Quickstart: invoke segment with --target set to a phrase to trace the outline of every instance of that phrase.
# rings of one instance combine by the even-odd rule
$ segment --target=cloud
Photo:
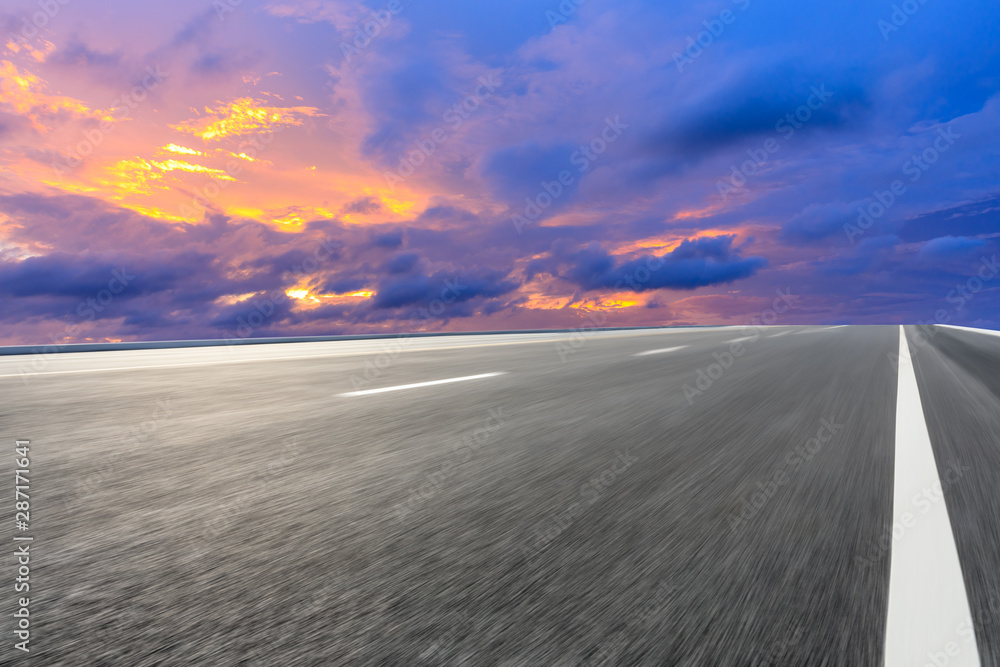
[[[786,61],[775,63],[747,60],[740,63],[736,71],[725,72],[717,79],[709,75],[700,78],[694,87],[680,91],[673,87],[657,95],[662,106],[655,124],[645,131],[636,151],[646,160],[635,172],[644,180],[678,174],[722,151],[739,149],[740,160],[746,160],[743,150],[756,148],[767,138],[785,142],[797,133],[799,143],[807,136],[823,131],[833,132],[857,129],[869,119],[872,106],[871,96],[861,82],[865,79],[856,72],[830,71]],[[682,105],[676,104],[675,99],[682,92],[687,99]]]
[[[217,141],[230,136],[244,136],[302,124],[302,116],[313,116],[322,115],[317,108],[308,106],[292,107],[280,107],[268,106],[267,102],[253,99],[249,97],[242,97],[213,108],[205,107],[205,117],[187,120],[171,125],[172,129],[198,136],[207,141]]]
[[[367,283],[366,279],[349,273],[338,274],[328,280],[322,287],[323,292],[335,294],[345,294],[359,291],[366,287]]]
[[[560,173],[565,170],[572,170],[574,181],[569,185],[564,187],[562,198],[567,198],[575,192],[578,186],[577,170],[571,162],[571,156],[578,146],[570,143],[546,144],[531,142],[523,144],[499,149],[486,157],[483,168],[483,175],[493,188],[495,195],[508,202],[520,202],[526,197],[534,197],[543,189],[543,182],[557,181]]]
[[[444,304],[461,304],[480,297],[496,297],[509,293],[518,287],[518,283],[507,279],[499,272],[489,272],[474,274],[442,271],[432,275],[419,275],[402,278],[387,278],[380,282],[372,306],[377,309],[398,308],[406,306],[429,306],[436,301],[440,301]]]
[[[378,233],[373,236],[372,241],[377,247],[384,248],[395,248],[401,246],[403,243],[403,232],[400,230],[393,230],[391,231]]]
[[[943,231],[965,236],[994,233],[1000,230],[1000,199],[990,197],[984,200],[957,206],[950,206],[940,210],[924,213],[906,221],[900,233],[902,240],[910,242],[927,240],[940,236]]]
[[[108,284],[119,270],[129,273],[128,264],[111,262],[99,258],[59,253],[54,253],[50,255],[30,257],[19,261],[0,262],[0,295],[11,297],[31,297],[44,296],[85,298],[107,288]],[[161,289],[170,282],[165,280],[157,288]]]
[[[838,203],[820,204],[811,204],[790,219],[781,227],[781,235],[783,239],[788,241],[809,243],[827,238],[834,235],[842,234],[845,223],[856,223],[857,209],[861,202],[856,202],[847,204]]]
[[[366,196],[351,202],[342,208],[342,212],[347,213],[371,214],[381,211],[383,207],[381,201],[372,196]]]
[[[421,257],[416,253],[403,253],[395,256],[386,264],[385,269],[387,273],[393,274],[408,273],[416,267]]]
[[[193,73],[203,77],[221,78],[230,76],[253,66],[259,60],[258,56],[249,54],[241,54],[231,48],[230,50],[209,52],[202,55],[192,62],[190,68]]]
[[[666,288],[687,290],[723,283],[730,283],[753,275],[769,263],[761,256],[741,257],[732,244],[735,236],[720,236],[716,237],[684,240],[675,250],[662,256],[645,255],[620,263],[599,247],[591,245],[569,256],[571,267],[560,276],[586,290],[610,289],[637,292]]]
[[[88,47],[76,37],[73,37],[66,46],[55,51],[47,57],[46,62],[56,65],[80,67],[89,69],[93,68],[117,71],[122,63],[123,56],[120,50],[105,52],[98,51]]]
[[[977,251],[986,246],[987,241],[960,236],[952,236],[948,235],[930,240],[922,245],[919,251],[920,257],[928,259],[947,259],[964,257],[973,251]]]
[[[28,119],[33,129],[42,134],[48,133],[57,125],[71,119],[111,120],[111,116],[106,112],[91,108],[81,100],[68,96],[50,93],[47,82],[31,72],[20,70],[12,61],[0,60],[0,111],[14,114]]]
[[[843,251],[832,259],[813,263],[819,274],[827,276],[855,276],[869,271],[885,262],[901,240],[895,235],[883,235],[865,238],[851,248]]]
[[[417,56],[367,82],[363,91],[367,107],[376,127],[362,141],[361,149],[364,155],[374,157],[388,164],[396,162],[405,151],[414,148],[408,145],[431,120],[440,122],[448,102],[459,95],[450,85],[450,75],[445,67],[426,56]]]
[[[330,0],[237,7],[220,21],[214,7],[169,3],[154,8],[107,0],[102,13],[68,2],[38,35],[0,55],[0,273],[0,339],[32,342],[76,319],[73,309],[122,265],[137,275],[130,291],[86,324],[80,338],[213,338],[227,335],[264,298],[270,312],[252,336],[447,328],[487,329],[579,326],[580,304],[605,309],[610,324],[732,323],[761,310],[777,283],[803,295],[790,320],[867,322],[927,319],[927,308],[999,247],[1000,213],[994,133],[1000,116],[1000,56],[987,48],[1000,8],[984,2],[964,13],[932,3],[887,42],[871,30],[886,8],[856,5],[761,4],[743,12],[680,73],[672,58],[718,9],[696,4],[679,8],[648,0],[581,4],[554,27],[537,0],[511,0],[498,6],[413,1],[348,62],[339,47],[383,5]],[[900,178],[904,164],[927,149],[946,123],[958,139],[853,246],[842,232],[843,222],[856,222],[856,208]],[[143,100],[124,101],[128,118],[98,132],[107,113],[92,104],[122,102],[148,64],[163,68],[170,78]],[[570,156],[617,114],[629,128],[581,175]],[[716,185],[770,138],[781,144],[735,194],[721,199]],[[418,170],[389,189],[385,177],[438,126],[447,136]],[[566,169],[576,178],[519,234],[510,221]],[[487,74],[503,83],[457,127],[444,118]],[[956,319],[997,320],[997,291],[985,288]],[[777,124],[810,102],[814,87],[832,92],[789,136]],[[251,156],[235,146],[255,135],[295,126]],[[71,150],[89,153],[78,169],[56,176],[51,167]],[[464,295],[437,306],[447,279],[469,285]],[[21,30],[23,15],[0,16],[12,33]],[[415,325],[413,310],[440,311]],[[325,259],[299,272],[319,247]],[[200,197],[196,212],[176,215]]]
[[[386,321],[408,317],[412,308],[435,308],[431,316],[421,319],[420,327],[433,327],[452,318],[500,312],[511,307],[509,298],[521,285],[507,270],[469,269],[439,259],[427,260],[424,253],[452,258],[452,251],[440,249],[446,234],[425,236],[413,250],[385,256],[403,244],[404,229],[373,234],[367,229],[320,220],[297,232],[281,231],[255,220],[215,215],[198,224],[170,224],[108,206],[88,197],[25,195],[0,197],[0,220],[4,214],[20,222],[8,240],[34,250],[33,240],[49,247],[44,255],[0,261],[0,297],[16,299],[17,306],[0,315],[6,321],[47,321],[51,330],[62,331],[55,321],[82,324],[89,334],[161,339],[168,330],[171,338],[215,338],[245,334],[256,336],[338,331],[354,326],[383,326]],[[91,320],[81,322],[76,307],[105,289],[115,270],[135,274],[126,291]],[[82,239],[91,239],[92,252],[77,252]],[[289,299],[292,289],[308,296]],[[264,320],[248,328],[251,317],[260,320]]]

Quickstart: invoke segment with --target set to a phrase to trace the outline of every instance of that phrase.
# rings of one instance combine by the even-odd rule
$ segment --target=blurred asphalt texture
[[[879,665],[883,650],[891,554],[878,543],[891,529],[898,326],[766,327],[722,373],[730,341],[749,335],[739,328],[597,333],[569,342],[567,333],[418,340],[380,357],[386,343],[309,343],[209,349],[80,353],[49,360],[38,377],[15,378],[24,357],[0,357],[0,437],[32,440],[32,652],[26,662],[14,649],[12,616],[4,614],[0,664],[54,665]],[[1000,666],[1000,338],[948,328],[907,328],[938,467],[956,462],[969,471],[945,489],[983,664]],[[496,378],[347,398],[367,365],[371,388],[502,371]],[[0,507],[8,542],[13,531],[13,502]],[[126,365],[142,369],[59,373]],[[636,353],[677,346],[684,349],[640,356]],[[5,583],[7,609],[16,596]],[[13,556],[3,570],[14,578]]]

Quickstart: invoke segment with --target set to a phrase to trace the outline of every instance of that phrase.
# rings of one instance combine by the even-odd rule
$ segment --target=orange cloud
[[[44,39],[40,39],[40,46],[36,47],[29,44],[26,40],[19,43],[12,37],[5,45],[6,50],[13,54],[17,54],[23,51],[27,55],[39,63],[45,62],[46,58],[55,48],[54,44]]]
[[[204,154],[199,151],[171,143],[162,148],[167,151],[176,153],[200,156]]]
[[[571,304],[571,308],[586,310],[597,310],[602,311],[629,308],[645,304],[646,299],[630,292],[619,292],[586,299]]]
[[[349,293],[337,294],[312,293],[308,287],[299,287],[287,289],[285,293],[288,297],[296,300],[300,308],[308,309],[324,303],[344,303],[357,304],[375,295],[375,292],[370,290],[363,290]]]
[[[672,220],[698,219],[712,216],[722,210],[724,207],[722,203],[712,204],[700,209],[691,209],[678,211]]]
[[[275,107],[267,106],[246,96],[212,109],[206,106],[206,117],[188,120],[171,126],[171,128],[200,137],[207,141],[217,141],[229,136],[240,136],[262,132],[276,127],[302,125],[301,116],[320,116],[319,110],[314,107]]]
[[[152,187],[165,187],[154,182],[163,179],[162,174],[153,167],[152,163],[142,159],[125,159],[119,161],[107,169],[110,178],[100,181],[104,185],[110,186],[120,191],[116,198],[121,198],[128,194],[149,194]]]
[[[151,164],[163,171],[171,171],[178,170],[193,173],[203,173],[210,174],[214,177],[223,180],[233,181],[235,179],[222,169],[211,168],[193,164],[179,160],[173,159],[169,159],[164,161],[151,161]]]
[[[78,118],[90,118],[100,120],[114,121],[114,117],[105,112],[90,108],[82,101],[71,97],[51,94],[47,90],[47,83],[37,76],[29,72],[20,72],[12,62],[4,60],[0,62],[0,109],[28,118],[33,128],[44,134],[52,128],[41,121],[65,114]]]

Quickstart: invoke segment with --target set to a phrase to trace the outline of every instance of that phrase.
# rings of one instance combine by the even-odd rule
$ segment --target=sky
[[[69,0],[14,0],[0,14],[0,345],[406,332],[709,324],[888,324],[932,322],[1000,329],[1000,41],[996,0],[813,3],[753,0],[677,2],[634,0],[375,1],[174,0],[169,3]]]

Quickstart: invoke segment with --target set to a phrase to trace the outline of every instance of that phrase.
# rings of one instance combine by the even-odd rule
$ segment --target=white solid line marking
[[[830,331],[830,330],[843,327],[849,325],[837,325],[839,326],[823,327],[814,327],[794,332],[796,334],[805,334]]]
[[[87,369],[82,369],[55,371],[46,371],[26,373],[0,375],[0,378],[19,377],[31,377],[45,375],[70,374],[97,372],[111,372],[115,371],[186,367],[240,363],[246,363],[258,361],[284,361],[302,359],[309,359],[328,356],[351,356],[339,354],[321,355],[285,357],[274,357],[239,359],[216,360],[204,362],[191,362],[179,364],[165,364],[138,366],[129,366]]]
[[[340,357],[365,356],[382,352],[383,350],[362,349],[357,351],[337,352],[310,355],[306,354],[296,356],[274,357],[254,357],[242,359],[219,359],[201,362],[191,362],[176,364],[162,364],[53,371],[45,371],[5,374],[0,374],[0,378],[27,377],[50,375],[154,369],[159,369],[274,361],[288,361]],[[545,338],[537,340],[485,343],[462,345],[413,347],[405,351],[411,352],[432,351],[529,344],[549,343],[571,339],[568,335],[561,338]],[[661,333],[692,333],[690,328],[683,329],[637,330],[642,333],[610,334],[600,334],[597,338],[606,339],[646,335],[657,335]],[[380,339],[390,341],[417,341],[423,338],[410,338],[403,336],[393,339]],[[167,351],[187,348],[159,348]],[[736,327],[719,326],[712,329],[723,329]],[[0,361],[6,358],[6,355],[0,355]],[[212,347],[222,349],[222,345]],[[191,348],[201,350],[211,348]]]
[[[457,382],[499,376],[506,372],[492,372],[489,373],[439,380],[388,387],[376,389],[364,390],[338,394],[338,396],[349,397],[388,392],[416,388],[438,385]]]
[[[950,328],[978,333],[987,335],[1000,336],[1000,331],[954,325],[941,324],[935,326],[940,326]]]
[[[756,336],[750,336],[748,337],[742,337],[726,341],[724,342],[727,343],[733,343],[745,341],[749,340],[753,340],[757,338]]]
[[[653,354],[664,353],[670,352],[683,349],[689,346],[685,345],[680,346],[646,351],[634,354],[633,356],[641,356]]]
[[[924,416],[918,387],[903,328],[900,325],[893,503],[893,540],[891,546],[890,576],[884,663],[886,667],[921,665],[936,660],[930,656],[946,655],[949,665],[979,666],[979,659],[965,586],[950,521]],[[934,493],[934,502],[927,500],[925,493]],[[959,646],[957,656],[952,652]]]
[[[792,332],[788,330],[787,330],[776,333],[768,337],[770,338],[783,336],[788,334]]]

